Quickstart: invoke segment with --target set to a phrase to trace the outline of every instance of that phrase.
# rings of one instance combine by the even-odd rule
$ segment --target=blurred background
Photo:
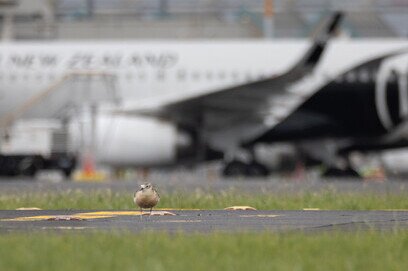
[[[342,11],[347,15],[336,35],[343,39],[391,39],[406,40],[408,36],[408,0],[346,0],[342,1],[328,0],[189,0],[24,0],[0,0],[0,21],[1,39],[3,43],[39,41],[47,43],[54,41],[69,41],[76,42],[92,40],[102,43],[107,40],[120,42],[126,40],[138,41],[147,40],[175,40],[181,42],[191,40],[246,40],[259,41],[279,39],[291,39],[300,40],[311,39],[315,33],[317,24],[326,16],[334,11]],[[365,167],[378,169],[373,174],[382,179],[387,173],[394,176],[401,176],[408,171],[408,152],[404,146],[391,154],[379,152],[362,157],[359,153],[353,153],[351,160],[361,168]],[[298,176],[306,172],[288,157],[288,162],[291,176]],[[195,172],[204,171],[208,174],[217,174],[221,164],[207,164]],[[276,146],[271,157],[276,157],[277,150],[285,160],[288,153],[292,153],[291,147]],[[121,168],[115,171],[116,176],[127,177],[128,168]],[[144,167],[133,174],[147,174],[148,169]],[[87,167],[83,153],[80,160],[83,167]],[[17,148],[24,148],[24,138],[20,140]],[[3,160],[3,168],[12,162]],[[30,124],[19,123],[20,127],[29,127]],[[261,148],[260,153],[267,157],[267,152]],[[268,158],[270,162],[275,158]]]
[[[72,40],[85,39],[213,39],[301,38],[309,37],[316,23],[329,11],[340,10],[347,12],[347,17],[342,29],[343,35],[353,38],[358,37],[408,37],[407,0],[347,0],[343,1],[325,0],[202,0],[117,0],[113,1],[103,0],[1,0],[1,11],[2,39],[30,40],[47,39],[68,39]]]

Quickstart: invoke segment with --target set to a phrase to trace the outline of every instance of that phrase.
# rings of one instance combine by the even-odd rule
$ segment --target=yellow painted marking
[[[81,219],[94,219],[109,218],[113,217],[115,216],[105,215],[96,215],[90,216],[92,215],[86,216],[84,216],[80,214],[77,214],[73,216]]]
[[[17,210],[42,210],[40,208],[34,207],[21,207],[19,208],[15,209]]]
[[[175,216],[176,214],[166,211],[155,211],[150,214],[153,216],[166,216],[168,215]],[[146,213],[144,214],[148,214],[150,213]]]
[[[143,214],[139,211],[102,211],[98,212],[78,213],[71,215],[44,215],[40,216],[22,217],[13,218],[0,220],[1,221],[38,221],[52,219],[60,217],[69,217],[83,219],[94,219],[109,218],[119,216],[134,215],[136,215],[134,216]]]
[[[37,221],[46,220],[58,217],[58,215],[45,215],[43,216],[38,216],[24,217],[20,217],[8,219],[3,219],[0,221]],[[77,216],[71,216],[74,218]]]
[[[304,211],[318,211],[321,209],[319,208],[303,208]]]
[[[18,217],[14,218],[2,219],[0,221],[38,221],[58,218],[59,217],[69,217],[81,219],[96,219],[109,218],[119,216],[137,216],[145,214],[150,214],[148,213],[143,213],[139,211],[97,211],[95,212],[78,213],[70,215],[44,215],[24,217]],[[176,215],[166,211],[162,211],[160,212],[153,212],[152,215]],[[169,209],[159,209],[162,210],[171,210]],[[29,210],[27,209],[20,209],[23,210]],[[29,209],[32,210],[37,210],[35,209]]]
[[[95,227],[69,227],[59,226],[57,227],[42,227],[41,229],[45,230],[54,229],[72,230],[76,230],[91,229]]]
[[[128,216],[139,215],[143,214],[139,211],[96,211],[98,212],[79,213],[75,214],[75,216],[80,216],[85,218],[87,217],[104,216],[108,216],[112,217],[117,216]]]
[[[231,206],[233,207],[228,207],[223,210],[256,210],[256,208],[249,206]]]
[[[79,182],[100,182],[105,180],[107,176],[102,172],[97,171],[90,173],[83,172],[79,171],[81,172],[76,172],[74,175],[74,181]]]
[[[33,221],[42,220],[46,220],[55,216],[34,216],[32,217],[20,217],[7,219],[3,219],[0,221]]]

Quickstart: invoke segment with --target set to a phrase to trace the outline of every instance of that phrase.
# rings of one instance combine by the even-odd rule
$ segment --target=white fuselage
[[[117,94],[123,105],[130,103],[153,103],[159,106],[173,100],[179,100],[204,93],[216,91],[285,72],[302,56],[310,43],[306,40],[277,40],[275,41],[227,41],[215,42],[207,41],[179,42],[175,41],[74,42],[4,43],[0,45],[0,116],[13,111],[28,99],[44,91],[63,77],[72,74],[107,74],[114,77]],[[371,58],[408,47],[408,40],[338,40],[331,43],[315,72],[326,78],[334,78],[351,67]],[[72,83],[64,90],[69,92],[69,88],[79,88],[85,92],[93,87],[101,87],[101,85],[89,83]],[[47,117],[48,110],[38,102],[33,105],[35,117]]]
[[[79,100],[87,97],[87,93],[109,88],[115,91],[115,95],[119,100],[119,109],[127,109],[137,107],[159,108],[167,104],[196,96],[202,95],[285,73],[303,56],[310,45],[310,41],[302,40],[238,41],[202,41],[180,42],[173,41],[71,42],[0,43],[0,123],[6,123],[10,116],[29,118],[55,118],[55,103],[63,109],[65,100],[72,102],[72,96],[78,96],[78,92],[84,93]],[[168,164],[176,160],[178,146],[187,144],[184,136],[177,133],[176,128],[159,120],[150,120],[138,119],[130,115],[115,119],[113,115],[104,116],[98,123],[97,152],[100,160],[113,165],[145,165]],[[408,40],[385,39],[357,40],[339,39],[331,42],[309,79],[295,86],[294,91],[312,93],[340,75],[360,64],[385,55],[408,50]],[[242,133],[233,129],[229,131],[216,133],[212,136],[213,145],[227,146],[229,142],[233,142],[233,133]],[[364,71],[362,80],[367,80],[367,72],[372,73],[376,71]],[[107,75],[113,81],[107,82],[100,78]],[[47,90],[52,90],[53,94],[42,96]],[[369,80],[376,80],[376,76],[369,74]],[[389,68],[393,68],[394,62],[389,62]],[[408,66],[406,60],[402,68]]]

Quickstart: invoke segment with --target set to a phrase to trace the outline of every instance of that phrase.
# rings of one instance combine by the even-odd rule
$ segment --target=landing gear
[[[342,169],[334,167],[329,167],[324,171],[323,176],[324,177],[333,178],[337,177],[344,178],[361,178],[361,177],[358,172],[353,169],[350,167],[348,167],[344,169]]]
[[[227,163],[224,168],[222,172],[224,174],[222,175],[228,177],[245,176],[246,174],[246,167],[247,165],[243,162],[237,160],[233,160],[233,161]]]
[[[269,171],[265,166],[254,160],[249,163],[245,163],[241,161],[235,160],[232,161],[227,163],[224,168],[222,172],[224,176],[229,177],[245,176],[248,177],[264,177],[268,175]]]
[[[256,161],[251,161],[247,166],[247,176],[265,177],[269,175],[269,170],[262,164]]]
[[[29,177],[34,177],[37,172],[39,168],[41,168],[42,161],[41,160],[43,159],[36,157],[27,157],[23,159],[22,159],[19,164],[18,166],[19,170],[18,170],[21,175]]]

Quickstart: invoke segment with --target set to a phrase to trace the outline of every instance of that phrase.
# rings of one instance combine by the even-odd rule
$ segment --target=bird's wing
[[[153,189],[154,191],[157,195],[160,201],[160,196],[156,189],[154,187]]]

